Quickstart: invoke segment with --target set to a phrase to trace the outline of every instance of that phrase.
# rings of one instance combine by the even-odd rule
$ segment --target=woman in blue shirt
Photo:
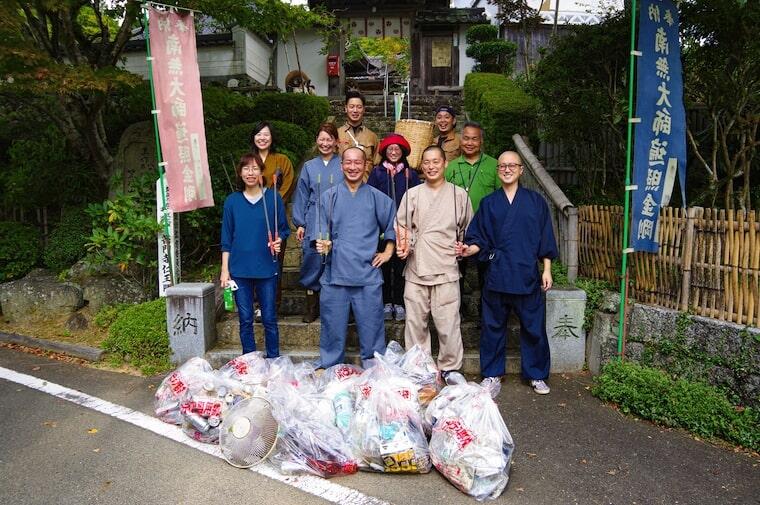
[[[332,123],[322,123],[317,131],[316,146],[319,155],[303,164],[297,184],[292,214],[293,223],[297,227],[296,236],[302,244],[303,253],[300,282],[307,290],[306,303],[303,322],[309,323],[317,318],[319,310],[320,277],[323,271],[324,257],[316,252],[315,243],[316,239],[328,239],[329,229],[320,229],[317,223],[318,213],[330,213],[332,209],[318,207],[320,195],[343,180],[340,158],[336,153],[338,134],[336,126]]]
[[[279,357],[279,336],[276,309],[276,299],[278,268],[276,257],[290,232],[282,199],[275,191],[266,188],[262,174],[263,162],[257,153],[249,153],[242,156],[237,166],[237,178],[241,191],[230,194],[224,202],[221,239],[222,263],[220,281],[224,289],[231,279],[238,285],[235,295],[239,317],[241,342],[244,354],[256,350],[253,329],[254,316],[253,307],[254,291],[261,308],[267,358]]]

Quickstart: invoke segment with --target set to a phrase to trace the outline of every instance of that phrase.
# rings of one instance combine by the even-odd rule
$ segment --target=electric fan
[[[239,468],[249,468],[265,460],[274,449],[277,437],[278,424],[272,415],[272,406],[268,400],[260,396],[253,396],[238,403],[226,413],[221,424],[219,443],[222,455],[228,463]]]

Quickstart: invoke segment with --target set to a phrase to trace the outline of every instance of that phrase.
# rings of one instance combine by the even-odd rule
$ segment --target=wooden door
[[[453,44],[453,33],[447,33],[425,34],[421,36],[421,48],[422,61],[421,69],[422,93],[430,93],[430,87],[437,86],[458,86],[458,50]]]

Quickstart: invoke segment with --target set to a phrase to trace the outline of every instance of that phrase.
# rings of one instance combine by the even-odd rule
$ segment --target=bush
[[[466,41],[469,46],[482,42],[496,40],[498,37],[498,26],[490,24],[479,24],[477,25],[473,25],[468,28],[466,32]]]
[[[491,154],[495,157],[505,150],[515,148],[511,136],[516,133],[529,137],[533,141],[537,138],[536,119],[536,101],[522,90],[517,83],[500,74],[486,73],[471,73],[466,76],[464,88],[464,99],[465,107],[473,120],[480,122],[485,131],[484,152]]]
[[[52,270],[59,272],[71,266],[84,256],[86,252],[86,246],[92,231],[92,222],[88,215],[80,208],[70,208],[63,215],[60,222],[50,235],[43,254],[43,260],[45,265]]]
[[[204,121],[207,131],[227,127],[241,123],[248,123],[259,116],[255,116],[254,107],[256,102],[254,98],[249,97],[220,86],[208,86],[202,88],[202,93],[204,117]]]
[[[468,45],[466,55],[476,60],[474,72],[493,72],[503,74],[511,73],[518,46],[512,42],[498,39],[498,27],[490,24],[472,25],[467,31],[466,38]]]
[[[709,438],[719,438],[755,450],[760,450],[760,412],[750,408],[738,409],[717,389],[703,382],[693,382],[682,379],[673,380],[663,371],[629,362],[613,361],[604,367],[602,374],[596,378],[596,383],[591,392],[603,401],[617,404],[622,412],[636,415],[666,426],[684,428],[702,437]]]
[[[0,222],[0,283],[23,277],[36,265],[40,255],[40,238],[38,230],[34,227],[20,223],[12,222]]]
[[[110,326],[107,339],[102,344],[104,349],[118,355],[135,366],[140,367],[144,373],[157,372],[171,368],[170,358],[171,354],[166,323],[166,308],[165,299],[160,298],[155,300],[127,307],[119,311],[117,317]]]
[[[146,293],[154,291],[157,273],[157,233],[162,229],[156,218],[156,213],[153,174],[147,174],[134,181],[129,192],[117,194],[114,198],[98,204],[92,204],[85,210],[92,220],[92,233],[86,246],[88,253],[88,260],[95,265],[115,265],[125,274],[141,285]]]
[[[300,93],[272,93],[267,92],[257,95],[251,116],[257,120],[278,120],[299,125],[307,134],[311,141],[316,135],[317,130],[320,124],[325,121],[329,114],[329,103],[326,98]]]
[[[606,281],[582,277],[576,278],[575,286],[585,291],[587,296],[584,317],[584,330],[588,333],[591,329],[593,324],[594,314],[599,308],[603,299],[605,291],[617,289]]]
[[[217,178],[222,181],[222,185],[228,189],[227,174],[233,184],[235,180],[234,165],[242,155],[250,150],[250,135],[256,123],[243,123],[216,131],[210,133],[208,145],[208,155],[210,165],[218,167],[218,172],[211,174],[212,178]],[[277,120],[269,120],[274,131],[277,151],[288,156],[295,168],[314,143],[314,139],[297,125]]]

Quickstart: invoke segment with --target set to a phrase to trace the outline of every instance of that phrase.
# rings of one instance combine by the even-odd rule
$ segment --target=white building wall
[[[466,40],[466,32],[470,25],[462,25],[459,27],[458,38],[459,62],[459,85],[463,86],[467,74],[471,72],[476,63],[474,59],[470,58],[466,54],[467,45]]]
[[[271,52],[270,46],[258,37],[248,32],[244,32],[244,37],[245,69],[244,73],[261,84],[265,84],[269,76],[269,67]]]
[[[197,58],[200,76],[202,77],[222,77],[230,75],[235,75],[236,66],[234,57],[233,46],[222,46],[220,47],[204,47],[198,48],[198,53]],[[141,75],[144,79],[148,79],[148,67],[145,59],[146,53],[142,51],[132,51],[134,52],[124,53],[124,59],[120,66],[122,68],[136,74]]]
[[[297,31],[296,38],[300,58],[301,70],[306,73],[315,87],[315,91],[318,96],[328,96],[328,80],[326,66],[326,55],[320,54],[323,46],[321,37],[313,31]],[[285,77],[289,72],[298,68],[293,40],[289,40],[285,43],[280,42],[277,51],[277,72],[275,85],[281,89],[285,90]]]

